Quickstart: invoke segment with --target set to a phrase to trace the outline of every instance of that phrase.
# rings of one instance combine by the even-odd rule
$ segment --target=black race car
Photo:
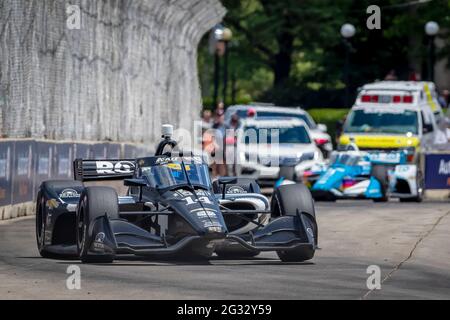
[[[110,263],[119,254],[150,255],[169,255],[188,258],[209,257],[215,252],[221,257],[243,257],[254,256],[263,251],[276,251],[282,261],[304,261],[313,258],[318,240],[318,232],[313,201],[309,190],[304,185],[284,185],[275,190],[271,202],[261,193],[257,184],[252,180],[233,177],[225,177],[211,182],[207,165],[201,156],[187,155],[174,151],[176,144],[168,133],[159,144],[155,156],[129,160],[84,160],[78,159],[74,161],[74,180],[64,181],[47,181],[42,183],[37,195],[36,218],[37,245],[41,256],[49,258],[78,257],[84,262]],[[83,181],[121,179],[128,188],[127,196],[118,196],[114,188],[103,186],[85,186]]]

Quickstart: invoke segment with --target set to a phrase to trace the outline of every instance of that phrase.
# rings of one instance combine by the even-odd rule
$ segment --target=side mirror
[[[232,184],[237,183],[237,178],[235,177],[220,177],[218,180],[219,184],[222,185],[222,199],[225,199],[226,189],[226,185],[228,184]]]
[[[235,177],[222,177],[218,178],[218,180],[219,184],[230,184],[237,183],[237,178]]]
[[[147,184],[145,180],[143,179],[126,179],[124,180],[124,184],[125,186],[134,187],[145,187]]]
[[[318,130],[322,131],[323,132],[327,132],[327,126],[324,124],[318,124],[317,126]]]

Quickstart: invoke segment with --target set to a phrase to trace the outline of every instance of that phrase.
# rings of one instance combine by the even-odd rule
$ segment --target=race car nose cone
[[[215,227],[206,227],[204,230],[204,236],[209,239],[223,239],[226,237],[227,231],[223,227],[219,227],[213,226]]]

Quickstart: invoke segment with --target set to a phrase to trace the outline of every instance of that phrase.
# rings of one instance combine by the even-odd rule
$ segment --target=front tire
[[[66,224],[60,225],[54,221],[52,226],[47,231],[47,219],[49,215],[49,210],[47,201],[51,199],[56,199],[58,196],[58,191],[68,188],[79,190],[83,189],[83,184],[81,182],[72,180],[48,180],[41,183],[37,196],[35,218],[37,248],[41,256],[45,258],[58,259],[73,258],[73,255],[64,254],[60,254],[48,251],[47,248],[53,245],[61,243],[61,239],[58,235],[62,235],[70,237],[74,236],[74,229],[73,225],[68,225]],[[50,233],[50,240],[45,240],[46,233]],[[59,200],[52,200],[51,202],[56,201],[56,205]]]
[[[39,190],[36,203],[36,214],[35,218],[36,224],[35,222],[36,228],[36,240],[39,253],[43,258],[56,258],[56,256],[45,249],[45,240],[44,242],[45,234],[45,228],[46,230],[45,223],[47,217],[46,198]]]
[[[296,216],[298,211],[303,216],[306,230],[310,230],[314,238],[314,247],[316,247],[318,243],[318,228],[315,213],[314,201],[308,188],[301,184],[295,184],[291,185],[283,185],[276,189],[273,196],[271,206],[273,216]],[[301,262],[312,259],[315,253],[315,248],[309,247],[302,247],[291,250],[281,250],[276,252],[282,262]]]
[[[119,219],[118,199],[116,191],[112,188],[108,187],[87,187],[81,195],[77,213],[76,227],[77,247],[79,257],[83,263],[112,263],[114,259],[114,254],[93,254],[89,252],[89,247],[93,241],[93,235],[89,235],[90,228],[97,218],[107,215],[109,219]]]

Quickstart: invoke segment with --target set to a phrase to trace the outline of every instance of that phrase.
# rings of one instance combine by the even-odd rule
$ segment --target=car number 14
[[[211,200],[207,197],[205,196],[201,196],[197,198],[199,199],[193,199],[193,197],[189,196],[187,197],[185,197],[184,200],[186,201],[186,205],[192,205],[198,203],[199,201],[205,204],[212,204]]]

